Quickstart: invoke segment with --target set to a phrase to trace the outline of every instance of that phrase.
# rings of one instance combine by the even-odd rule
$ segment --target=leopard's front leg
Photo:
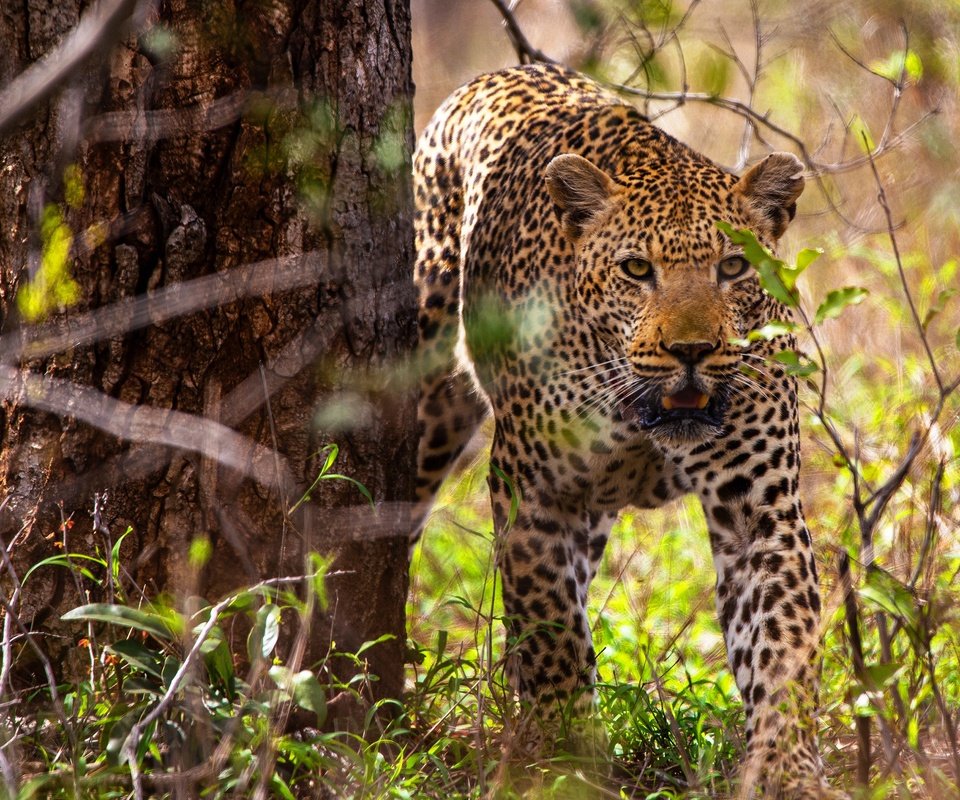
[[[535,750],[549,753],[558,743],[569,751],[598,756],[605,745],[604,733],[593,717],[593,688],[595,680],[595,657],[587,611],[587,593],[614,519],[609,515],[566,506],[560,497],[546,503],[541,488],[522,477],[523,465],[510,460],[509,452],[498,435],[494,443],[489,480],[497,541],[497,559],[508,631],[508,670],[521,702],[526,742]]]
[[[798,491],[799,453],[796,401],[783,392],[782,406],[759,411],[755,425],[744,425],[710,443],[694,449],[686,470],[704,506],[717,574],[717,605],[731,667],[746,709],[747,758],[742,773],[742,797],[757,789],[764,798],[807,798],[833,796],[824,780],[815,727],[820,655],[820,599],[811,539],[803,517]]]

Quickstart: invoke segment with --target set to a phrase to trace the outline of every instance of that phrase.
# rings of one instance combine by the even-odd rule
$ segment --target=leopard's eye
[[[654,276],[654,272],[652,264],[647,260],[639,258],[628,258],[621,262],[620,266],[623,272],[629,277],[636,280],[651,280]]]
[[[744,274],[750,268],[750,264],[743,256],[735,256],[724,259],[720,262],[717,267],[718,278],[721,282],[734,280]]]

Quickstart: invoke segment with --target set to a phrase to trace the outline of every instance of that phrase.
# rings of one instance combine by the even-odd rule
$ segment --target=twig
[[[174,410],[135,405],[117,400],[93,388],[68,381],[35,374],[0,364],[0,396],[18,398],[24,405],[63,416],[74,417],[122,439],[140,442],[152,442],[198,453],[251,478],[266,487],[283,488],[292,493],[295,482],[286,463],[282,461],[281,484],[273,473],[271,451],[222,424],[191,414]]]
[[[860,629],[856,597],[853,591],[848,554],[843,550],[840,557],[839,576],[844,598],[845,617],[847,623],[852,663],[856,677],[866,689],[870,689],[869,677],[866,671]],[[870,718],[863,715],[855,714],[855,724],[858,744],[857,759],[857,783],[862,787],[867,787],[869,783],[869,775],[871,763]],[[848,699],[853,704],[852,694]]]
[[[513,13],[513,3],[510,7],[502,0],[490,0],[500,13],[509,36],[521,64],[536,62],[549,63],[557,63],[553,59],[538,49],[532,46],[525,36]]]
[[[884,212],[887,223],[887,231],[897,266],[902,288],[907,301],[924,349],[941,395],[944,391],[944,384],[911,293],[903,265],[895,232],[895,227],[885,189],[877,168],[874,157],[867,143],[868,158],[878,191],[877,199]],[[867,142],[866,137],[864,133],[864,141]]]
[[[255,262],[231,270],[171,285],[138,297],[128,298],[60,322],[30,327],[0,337],[0,362],[14,363],[23,358],[29,359],[45,357],[68,349],[87,345],[195,312],[247,298],[316,285],[325,272],[325,259],[318,253],[310,253]]]

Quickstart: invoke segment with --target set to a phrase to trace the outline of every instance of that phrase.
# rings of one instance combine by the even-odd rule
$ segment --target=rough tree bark
[[[218,421],[281,456],[275,463],[250,444],[250,464],[260,458],[259,480],[219,463],[208,448],[170,447],[133,432],[119,437],[72,416],[35,409],[35,387],[6,392],[0,414],[0,529],[19,575],[65,541],[68,549],[88,551],[132,527],[122,551],[124,567],[145,591],[215,596],[259,578],[301,573],[305,549],[335,551],[329,613],[315,627],[306,663],[323,655],[331,638],[345,652],[387,633],[396,637],[366,653],[381,696],[398,696],[402,687],[407,554],[402,508],[413,496],[415,425],[411,385],[400,368],[415,342],[414,296],[408,279],[412,245],[408,163],[413,141],[409,3],[387,0],[276,0],[269,2],[163,0],[145,26],[76,75],[26,124],[0,144],[0,218],[0,310],[5,343],[34,332],[18,310],[17,296],[38,272],[51,245],[41,222],[60,219],[73,238],[70,263],[78,300],[39,323],[47,331],[63,331],[87,311],[203,276],[231,276],[248,263],[309,253],[301,267],[317,277],[307,288],[261,294],[28,360],[8,348],[0,360],[47,378],[67,380],[139,408],[170,409]],[[31,0],[0,5],[0,83],[4,84],[51,50],[75,27],[87,3],[80,0]],[[64,569],[40,569],[24,589],[22,618],[51,635],[43,641],[54,660],[69,665],[79,632],[58,622],[62,611],[97,596],[81,597]],[[322,446],[332,441],[341,446],[337,469],[367,486],[381,510],[371,517],[355,487],[344,482],[326,481],[297,514],[287,513],[323,464]],[[209,537],[214,555],[199,575],[187,562],[191,541]],[[103,413],[108,424],[119,412],[114,406]]]

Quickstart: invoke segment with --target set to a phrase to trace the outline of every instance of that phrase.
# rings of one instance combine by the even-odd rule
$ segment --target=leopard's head
[[[719,220],[751,231],[772,250],[793,217],[804,185],[801,162],[790,154],[774,153],[738,178],[685,150],[613,177],[580,155],[560,155],[547,166],[546,187],[555,205],[564,235],[573,242],[576,258],[577,313],[603,344],[610,367],[606,374],[610,404],[621,417],[636,420],[653,435],[665,441],[696,442],[718,434],[731,402],[749,395],[750,378],[743,374],[744,365],[760,371],[766,367],[733,341],[786,311],[760,289],[757,273],[716,224]]]

